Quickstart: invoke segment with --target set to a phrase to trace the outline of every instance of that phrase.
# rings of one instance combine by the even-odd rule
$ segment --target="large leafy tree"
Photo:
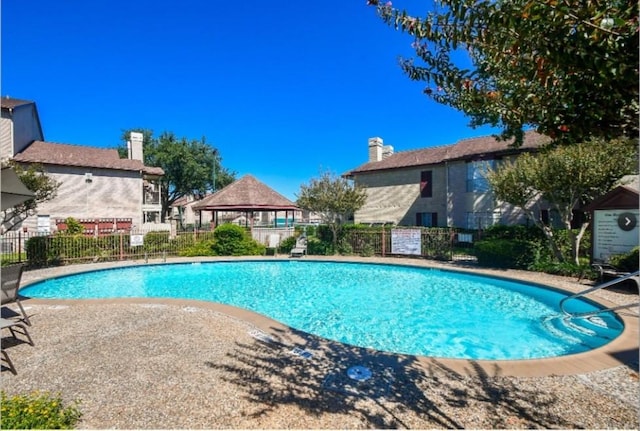
[[[400,58],[401,67],[411,79],[428,82],[424,92],[435,101],[461,111],[469,117],[471,126],[490,125],[502,128],[501,138],[514,138],[517,145],[521,142],[523,130],[530,127],[560,143],[579,143],[591,137],[613,138],[638,135],[638,1],[631,0],[436,0],[429,14],[419,17],[393,7],[390,1],[368,0],[368,4],[375,6],[380,17],[389,25],[412,36],[416,58]]]
[[[581,144],[546,149],[538,154],[523,154],[513,161],[505,163],[487,173],[487,178],[497,199],[521,208],[534,223],[543,230],[555,257],[560,261],[572,261],[578,264],[578,253],[581,240],[589,224],[588,217],[584,220],[576,233],[572,231],[573,211],[611,190],[618,180],[624,175],[637,173],[638,161],[637,140],[619,139],[611,141],[600,139],[594,139]],[[566,229],[571,243],[571,257],[563,256],[557,243],[552,225],[542,220],[539,206],[541,202],[545,202],[558,213],[561,222]]]
[[[308,184],[302,184],[297,199],[297,205],[303,209],[319,214],[323,224],[328,225],[332,232],[333,238],[333,248],[336,249],[338,232],[341,226],[349,216],[362,207],[366,201],[366,191],[348,180],[329,171],[323,171],[318,178],[312,178]]]
[[[31,164],[25,167],[19,164],[10,162],[9,164],[14,170],[19,178],[26,187],[35,194],[35,197],[11,208],[2,211],[2,225],[4,229],[11,230],[30,216],[35,215],[38,204],[54,199],[56,196],[61,183],[48,176],[41,164]]]
[[[148,166],[161,167],[164,171],[164,176],[160,179],[161,186],[162,222],[164,220],[174,202],[184,196],[192,196],[203,197],[206,193],[220,189],[235,181],[235,173],[223,167],[221,163],[222,160],[217,149],[208,144],[205,137],[198,140],[177,137],[171,132],[164,132],[157,138],[153,137],[153,131],[146,129],[132,129],[124,132],[122,138],[124,142],[128,141],[132,131],[143,133],[143,149],[144,163]],[[126,144],[117,148],[122,158],[127,154]]]

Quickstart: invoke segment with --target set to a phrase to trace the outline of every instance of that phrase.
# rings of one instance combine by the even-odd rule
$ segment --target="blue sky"
[[[469,129],[468,119],[453,109],[436,104],[421,93],[425,83],[412,82],[399,70],[398,55],[411,56],[411,38],[386,26],[364,0],[336,2],[286,1],[282,2],[193,0],[176,1],[154,0],[98,0],[86,1],[8,0],[2,1],[2,66],[1,95],[36,101],[46,141],[116,148],[123,130],[138,127],[152,129],[156,136],[165,130],[194,140],[205,136],[210,144],[220,150],[223,165],[241,176],[249,173],[292,200],[302,185],[325,169],[341,174],[367,161],[367,138],[378,136],[399,151],[453,143],[462,138],[491,134],[492,128]],[[407,1],[393,4],[421,14],[431,2]]]

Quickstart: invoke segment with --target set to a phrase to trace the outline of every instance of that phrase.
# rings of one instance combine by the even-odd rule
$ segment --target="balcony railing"
[[[148,205],[159,205],[160,203],[160,192],[158,191],[145,191],[143,194],[143,204]]]

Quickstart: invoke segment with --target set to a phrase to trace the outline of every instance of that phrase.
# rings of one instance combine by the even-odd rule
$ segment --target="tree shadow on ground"
[[[242,388],[256,410],[251,414],[259,417],[288,404],[294,405],[312,415],[332,413],[355,416],[369,428],[436,428],[457,429],[469,427],[478,428],[578,428],[579,424],[573,424],[554,414],[553,407],[557,400],[554,394],[520,388],[513,379],[501,378],[498,367],[491,376],[476,364],[472,363],[474,377],[459,374],[436,360],[426,366],[413,357],[368,350],[335,342],[297,331],[281,331],[272,328],[267,340],[237,344],[227,361],[221,363],[205,362],[208,367],[222,370],[228,381]],[[349,378],[348,372],[352,366],[362,366],[371,370],[371,378],[361,382]],[[470,422],[464,409],[473,404],[483,412],[483,422]],[[308,352],[314,355],[307,358],[291,352],[296,346],[304,354]],[[297,344],[290,340],[303,340]]]

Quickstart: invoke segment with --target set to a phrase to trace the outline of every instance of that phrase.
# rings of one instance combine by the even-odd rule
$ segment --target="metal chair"
[[[17,336],[15,328],[20,328],[24,336],[28,339],[28,343],[32,346],[34,346],[34,343],[27,329],[27,326],[21,321],[12,320],[3,318],[0,318],[0,329],[9,329],[13,338],[17,340],[21,340]],[[9,366],[9,370],[14,374],[17,374],[17,371],[6,350],[3,347],[1,350],[3,356],[5,360]]]
[[[4,306],[8,304],[15,303],[17,304],[22,315],[22,320],[30,327],[31,323],[20,301],[18,291],[19,291],[21,278],[25,264],[16,264],[3,267],[0,269],[1,283],[1,305]]]

